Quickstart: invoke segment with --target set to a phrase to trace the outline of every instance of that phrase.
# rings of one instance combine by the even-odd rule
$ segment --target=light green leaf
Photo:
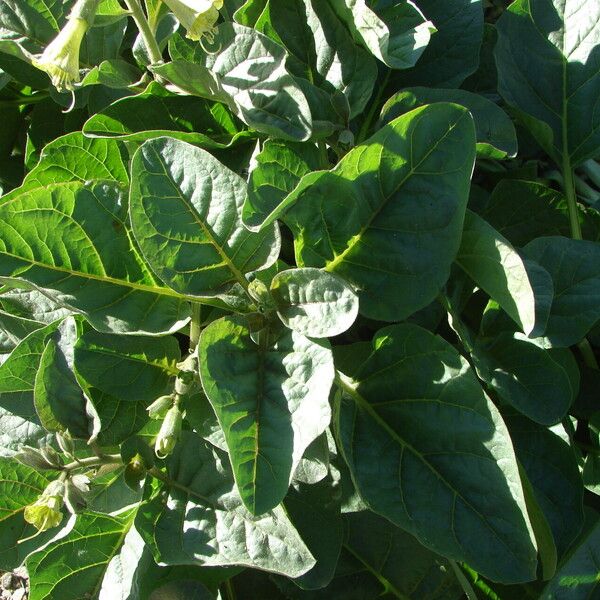
[[[331,414],[328,397],[334,374],[332,353],[325,344],[313,341],[293,331],[275,332],[272,344],[267,331],[259,332],[259,341],[255,343],[246,317],[224,317],[210,325],[201,334],[199,350],[200,371],[203,388],[214,409],[224,433],[238,490],[245,505],[254,514],[259,515],[278,505],[285,496],[295,469],[308,445],[324,432],[330,421]]]
[[[171,137],[209,148],[225,148],[235,143],[238,139],[248,137],[248,133],[239,131],[232,115],[222,107],[216,107],[197,99],[168,92],[156,82],[152,82],[141,94],[121,99],[100,112],[90,117],[83,127],[83,133],[88,137],[111,138],[139,142],[167,135]]]
[[[13,288],[8,284],[7,280],[3,280],[6,285],[0,289],[0,304],[7,312],[24,319],[47,325],[67,317],[73,312],[59,306],[49,298],[38,291],[32,289],[28,289],[22,282],[18,282],[19,288]]]
[[[498,89],[506,101],[520,111],[524,121],[538,141],[560,166],[568,169],[597,154],[600,149],[600,115],[596,109],[600,88],[600,74],[597,48],[600,41],[600,5],[594,0],[578,0],[574,5],[560,0],[515,0],[497,23],[499,38],[496,48],[496,56],[499,76]]]
[[[280,207],[280,211],[297,202],[284,218],[294,232],[297,265],[310,267],[321,267],[344,278],[359,294],[361,314],[380,320],[401,320],[427,305],[437,296],[448,278],[451,265],[458,251],[475,154],[475,133],[472,119],[465,108],[447,104],[437,104],[417,109],[400,117],[379,131],[365,143],[349,152],[332,171],[311,173],[303,178],[298,186]]]
[[[480,378],[493,388],[500,398],[537,423],[549,426],[560,422],[567,414],[579,391],[579,373],[577,363],[569,350],[562,348],[543,349],[520,333],[504,332],[492,338],[478,338],[472,355]]]
[[[291,577],[298,577],[313,567],[316,562],[281,507],[260,516],[253,516],[244,506],[235,486],[227,455],[209,445],[196,435],[184,431],[181,441],[168,461],[168,473],[161,476],[163,483],[146,489],[145,501],[141,506],[135,526],[149,545],[153,548],[155,560],[160,564],[219,566],[239,565],[278,573]]]
[[[266,222],[271,222],[270,216],[274,211],[293,190],[303,176],[320,167],[319,151],[315,145],[308,143],[296,143],[270,139],[265,142],[261,151],[256,157],[256,166],[252,171],[248,182],[247,195],[243,208],[243,217],[244,225],[253,231],[258,229]]]
[[[435,32],[435,27],[425,17],[413,2],[394,3],[376,2],[369,5],[363,0],[333,0],[332,5],[349,28],[356,40],[370,50],[373,55],[393,69],[405,69],[413,67],[422,54],[430,40],[431,34]]]
[[[580,341],[600,318],[600,273],[597,268],[600,263],[600,247],[597,243],[570,239],[556,236],[537,238],[525,246],[524,251],[526,256],[540,264],[552,277],[555,292],[544,337],[555,347],[568,347]]]
[[[149,337],[107,335],[88,330],[78,339],[74,349],[74,365],[78,380],[98,414],[101,424],[98,440],[103,445],[118,444],[140,429],[148,419],[146,408],[158,397],[171,391],[174,377],[178,372],[176,364],[180,358],[180,350],[177,340],[173,337],[147,338]]]
[[[225,103],[249,126],[263,133],[292,141],[303,141],[310,137],[312,130],[312,118],[305,95],[286,69],[286,54],[283,48],[255,30],[232,23],[219,24],[216,39],[221,47],[217,54],[204,54],[198,63],[179,61],[152,67],[152,71],[188,93]]]
[[[498,411],[484,393],[468,363],[448,342],[417,326],[406,324],[384,328],[374,337],[372,353],[352,379],[342,375],[338,381],[343,394],[336,413],[338,439],[360,495],[371,509],[414,535],[428,548],[446,557],[466,562],[480,573],[494,580],[516,583],[536,579],[536,547],[526,510],[517,464],[508,432]]]
[[[411,86],[425,86],[445,88],[459,87],[466,77],[475,71],[479,63],[479,53],[483,36],[484,12],[482,0],[417,0],[417,4],[427,19],[431,21],[436,30],[422,56],[413,68],[397,73],[391,80],[400,84],[395,88]],[[394,5],[390,0],[378,0],[375,4]]]
[[[387,520],[370,511],[363,511],[345,515],[347,534],[344,544],[345,548],[371,572],[387,589],[395,597],[410,600],[447,600],[462,597],[462,591],[447,561],[442,557],[422,546],[412,535],[393,525]]]
[[[43,474],[14,460],[0,459],[0,569],[10,571],[20,565],[28,554],[42,545],[55,535],[57,531],[48,531],[33,539],[19,544],[17,541],[36,534],[36,529],[25,521],[23,517],[24,508],[37,500],[38,496],[44,491],[49,482],[48,478]]]
[[[171,288],[180,293],[198,297],[219,295],[237,284],[247,289],[246,273],[267,268],[277,260],[280,247],[279,229],[274,225],[254,234],[243,227],[241,215],[245,194],[245,182],[207,152],[183,142],[167,138],[147,141],[134,156],[132,167],[132,186],[130,198],[130,215],[134,234],[143,254],[155,273]]]
[[[131,238],[121,190],[110,184],[87,185],[80,183],[52,185],[20,194],[0,204],[0,219],[4,225],[0,234],[0,276],[21,280],[38,288],[62,305],[84,314],[95,328],[108,332],[157,334],[180,329],[189,317],[189,306],[183,297],[157,283],[143,262]]]
[[[519,415],[509,415],[506,420],[517,457],[522,465],[533,488],[534,495],[550,526],[554,538],[559,559],[564,555],[581,530],[584,522],[583,505],[583,487],[582,480],[574,453],[568,444],[552,432]]]
[[[596,512],[590,519],[596,524],[579,539],[579,544],[573,549],[560,566],[555,576],[541,594],[540,600],[590,600],[596,598],[600,589],[600,579],[598,566],[600,562],[600,521]]]
[[[437,102],[449,102],[459,104],[469,109],[475,122],[478,156],[485,158],[502,159],[516,157],[517,149],[517,140],[516,133],[513,123],[503,110],[485,97],[463,90],[417,87],[405,89],[391,97],[382,108],[381,121],[384,125],[401,115],[419,106]]]
[[[540,305],[544,303],[543,299],[536,298],[535,284],[532,277],[528,272],[526,263],[507,240],[483,219],[471,211],[467,210],[461,243],[456,262],[476,283],[481,288],[502,307],[527,335],[537,332],[537,336],[544,331],[545,321],[540,322],[540,313],[544,313],[544,319],[547,311],[542,311]]]
[[[313,268],[284,270],[276,275],[271,284],[271,292],[279,317],[286,326],[301,334],[315,338],[333,337],[342,333],[351,327],[357,317],[359,305],[356,293],[341,277]]]
[[[130,511],[118,516],[110,516],[99,513],[87,512],[77,516],[72,528],[65,536],[55,540],[27,558],[26,564],[30,578],[29,600],[79,600],[86,597],[95,597],[99,590],[106,570],[111,560],[119,551],[126,535],[131,526],[135,512]]]
[[[28,335],[34,331],[43,327],[44,323],[20,317],[0,310],[0,365],[4,362],[13,349]]]

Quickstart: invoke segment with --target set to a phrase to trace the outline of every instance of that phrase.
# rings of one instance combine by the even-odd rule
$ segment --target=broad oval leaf
[[[448,342],[417,326],[406,324],[384,328],[374,337],[372,353],[351,379],[343,375],[338,380],[343,394],[337,413],[338,438],[360,495],[371,509],[417,537],[426,547],[447,557],[466,562],[480,573],[494,580],[516,583],[536,579],[536,545],[528,518],[516,460],[508,432],[498,411],[484,393],[469,365]]]
[[[0,276],[23,281],[41,290],[62,305],[84,314],[95,328],[107,332],[156,334],[179,330],[189,318],[189,304],[173,291],[158,284],[145,265],[131,238],[120,189],[111,184],[86,185],[81,183],[64,183],[24,192],[0,204],[0,219],[3,223],[0,239]]]
[[[503,308],[527,335],[537,331],[538,335],[544,331],[546,314],[542,323],[538,322],[541,310],[536,310],[542,304],[546,304],[543,299],[538,299],[532,277],[527,270],[526,263],[508,241],[483,219],[471,211],[467,209],[461,244],[456,260],[458,264],[475,282],[482,289]]]
[[[344,278],[358,291],[362,315],[387,322],[401,320],[427,305],[437,296],[449,276],[451,264],[458,251],[475,154],[475,132],[472,118],[464,108],[448,104],[436,104],[417,109],[400,117],[380,130],[364,144],[350,151],[332,171],[312,173],[304,177],[280,208],[296,203],[284,218],[294,232],[297,262],[299,266],[321,267]]]
[[[588,333],[600,317],[600,273],[597,268],[600,263],[600,247],[597,243],[556,236],[537,238],[524,247],[525,255],[540,264],[552,277],[555,292],[544,337],[554,346],[567,347],[577,343]]]
[[[500,159],[515,157],[517,153],[517,140],[515,128],[510,118],[501,108],[483,96],[463,90],[418,87],[406,88],[391,97],[383,107],[380,122],[386,124],[401,115],[419,106],[437,102],[451,102],[464,106],[469,109],[473,117],[476,129],[477,151],[478,157]]]
[[[133,231],[142,252],[155,273],[171,288],[179,293],[197,297],[218,295],[229,290],[235,283],[247,289],[246,273],[266,268],[275,262],[279,254],[280,240],[277,225],[266,228],[260,233],[250,232],[243,226],[241,216],[246,187],[244,181],[207,152],[184,142],[169,138],[159,138],[146,142],[135,154],[132,165],[132,182],[130,198],[130,214]]]
[[[539,142],[559,165],[570,168],[597,154],[600,148],[600,115],[596,109],[600,88],[600,72],[598,68],[598,47],[600,43],[600,6],[596,0],[580,0],[574,4],[560,0],[515,0],[496,24],[500,36],[495,50],[499,77],[498,88],[505,100],[521,112],[525,122]]]
[[[225,317],[208,326],[201,335],[199,349],[200,374],[204,390],[214,409],[224,433],[238,490],[245,505],[254,514],[261,514],[278,505],[286,495],[292,476],[306,449],[329,425],[331,414],[328,398],[334,374],[332,351],[323,343],[313,341],[293,331],[283,331],[272,344],[270,339],[254,341],[246,317]]]
[[[319,338],[332,337],[342,333],[351,327],[357,317],[359,304],[357,295],[341,277],[313,268],[285,270],[279,273],[273,278],[271,285],[271,293],[280,318],[285,325],[297,332],[310,337]]]
[[[315,561],[283,509],[278,507],[261,516],[254,516],[245,507],[236,489],[228,458],[225,453],[208,444],[195,434],[185,432],[167,464],[167,473],[161,475],[162,483],[153,487],[147,484],[144,499],[136,520],[136,528],[153,550],[156,562],[164,565],[245,566],[295,577],[302,575],[314,566]]]

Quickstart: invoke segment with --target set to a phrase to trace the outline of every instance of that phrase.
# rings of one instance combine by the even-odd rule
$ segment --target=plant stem
[[[189,345],[190,353],[194,352],[198,344],[201,331],[201,304],[197,303],[192,303],[192,317],[190,325],[190,341]]]
[[[451,301],[443,294],[439,294],[438,300],[444,308],[450,317],[450,325],[455,332],[461,343],[470,356],[474,350],[473,345],[471,341],[471,337],[467,329],[462,322],[459,316],[452,306]]]
[[[599,366],[592,347],[587,338],[585,338],[577,344],[578,348],[586,365],[594,370],[598,370]]]
[[[321,168],[325,170],[329,170],[330,166],[326,143],[322,141],[318,141],[318,147],[320,155]]]
[[[6,100],[0,100],[0,107],[17,106],[33,105],[41,102],[48,98],[49,94],[43,92],[30,96],[22,96],[14,99]]]
[[[373,120],[379,109],[379,105],[388,83],[392,71],[389,68],[378,90],[375,98],[372,103],[368,114],[360,129],[360,130],[356,139],[356,145],[358,145],[366,139],[370,130]]]
[[[470,583],[460,568],[454,560],[448,559],[448,563],[449,562],[454,572],[456,577],[468,599],[469,600],[478,600],[478,598]]]
[[[224,582],[226,596],[227,600],[236,600],[236,594],[230,579],[229,579]]]
[[[579,210],[577,204],[577,199],[574,182],[574,174],[570,164],[570,160],[566,154],[563,163],[563,168],[564,190],[567,199],[571,233],[572,238],[576,240],[583,240],[581,226],[579,220]]]
[[[125,0],[127,6],[137,26],[145,45],[152,64],[156,64],[162,62],[162,54],[155,37],[151,29],[146,16],[143,10],[139,0]]]
[[[91,468],[111,464],[121,464],[122,462],[121,456],[117,454],[105,455],[101,457],[94,456],[73,461],[74,462],[68,464],[63,467],[63,471],[71,471],[83,468]]]

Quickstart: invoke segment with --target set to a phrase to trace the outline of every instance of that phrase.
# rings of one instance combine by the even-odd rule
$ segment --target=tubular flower
[[[161,459],[165,458],[171,454],[176,444],[181,433],[182,427],[183,415],[178,405],[176,403],[167,413],[161,427],[155,442],[155,453],[157,457]]]
[[[24,519],[35,527],[40,532],[56,527],[61,523],[63,516],[61,509],[63,504],[64,484],[62,481],[52,481],[46,488],[39,498],[32,504],[25,507],[24,514]]]
[[[192,40],[199,41],[204,35],[211,43],[214,36],[215,25],[219,17],[219,11],[223,6],[223,0],[163,0],[171,10],[182,25],[187,31],[187,37]]]

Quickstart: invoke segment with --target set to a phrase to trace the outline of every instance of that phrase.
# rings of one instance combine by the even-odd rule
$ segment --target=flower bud
[[[223,5],[223,0],[164,0],[165,4],[169,7],[181,24],[187,31],[187,37],[192,40],[199,41],[204,35],[211,42],[214,35],[215,25],[219,17],[219,11]]]
[[[73,475],[66,481],[65,488],[64,501],[67,508],[71,514],[76,514],[82,511],[87,505],[85,494],[89,492],[90,484],[90,479],[84,475]]]
[[[181,432],[183,417],[182,413],[178,405],[174,405],[167,413],[155,442],[155,453],[158,458],[162,459],[171,454],[177,442]]]
[[[25,507],[24,514],[25,521],[31,524],[41,532],[56,527],[61,523],[63,516],[61,510],[63,503],[63,498],[65,491],[65,485],[61,480],[57,480],[50,483],[36,501],[36,502]]]
[[[146,409],[148,412],[150,418],[156,420],[163,418],[171,407],[173,403],[174,399],[173,395],[165,395],[160,397],[156,400]]]
[[[63,464],[61,459],[56,451],[49,447],[38,450],[38,449],[27,446],[23,446],[20,452],[14,457],[20,462],[25,465],[42,470],[59,470]]]
[[[273,301],[269,290],[265,283],[258,279],[254,279],[248,286],[248,292],[256,302],[258,302],[259,306],[269,308],[273,306]]]

